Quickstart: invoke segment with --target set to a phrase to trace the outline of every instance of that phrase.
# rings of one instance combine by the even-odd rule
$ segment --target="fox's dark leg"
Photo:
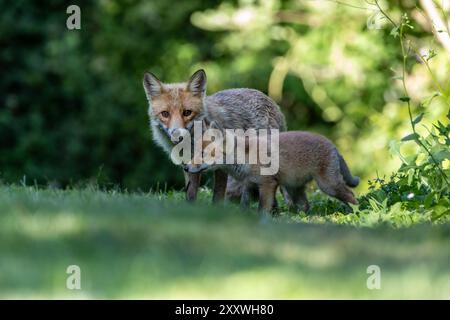
[[[186,190],[186,199],[191,202],[195,201],[197,197],[197,193],[200,186],[201,178],[201,174],[197,174],[187,173],[185,171],[184,176],[185,174]]]
[[[240,204],[242,209],[248,209],[250,205],[251,195],[250,189],[248,185],[246,184],[242,184],[241,200]]]
[[[306,195],[305,188],[306,187],[303,187],[298,189],[297,197],[296,202],[298,207],[306,213],[307,212],[308,212],[310,208],[308,200]]]
[[[279,208],[278,203],[276,196],[276,194],[275,192],[274,201],[272,207],[272,212],[277,212],[278,208]]]
[[[236,180],[233,177],[229,176],[228,177],[226,191],[226,198],[231,201],[235,202],[239,202],[241,198],[242,190],[242,183]]]
[[[249,183],[241,182],[241,207],[245,208],[249,208],[252,201],[257,201],[259,198],[259,188],[257,184],[253,183]],[[275,201],[274,206],[277,207],[276,200],[275,198]]]
[[[266,212],[271,212],[273,208],[275,199],[276,191],[278,186],[278,182],[274,179],[273,179],[268,178],[263,180],[259,186],[259,211],[261,212],[265,211]]]
[[[214,182],[213,199],[213,203],[217,203],[223,201],[225,196],[227,184],[228,177],[227,173],[224,172],[220,170],[216,170],[215,172],[214,170]]]
[[[292,200],[292,205],[291,203],[290,209],[295,210],[293,211],[302,210],[306,213],[309,209],[309,204],[306,195],[304,186],[301,187],[297,187],[293,188],[293,187],[286,188],[287,191]]]

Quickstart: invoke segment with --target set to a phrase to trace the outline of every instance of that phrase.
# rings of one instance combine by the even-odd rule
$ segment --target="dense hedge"
[[[29,182],[65,184],[97,178],[102,183],[117,183],[129,188],[147,187],[166,182],[170,185],[181,181],[181,174],[167,161],[167,157],[152,143],[148,124],[146,99],[141,84],[143,73],[147,68],[174,80],[180,77],[187,77],[195,61],[177,61],[170,51],[186,43],[195,43],[198,55],[191,58],[199,60],[209,55],[208,44],[211,40],[200,30],[190,25],[189,18],[192,11],[202,9],[201,1],[191,1],[187,4],[179,3],[174,11],[170,2],[132,1],[129,6],[115,2],[78,1],[82,15],[82,30],[69,32],[66,28],[66,5],[61,1],[34,2],[30,1],[17,1],[8,3],[3,2],[0,11],[0,62],[2,73],[0,80],[0,170],[2,179],[8,181],[19,181],[25,174]]]
[[[0,2],[0,179],[9,182],[17,182],[25,176],[29,183],[65,185],[94,180],[101,184],[118,185],[131,189],[182,185],[182,172],[170,163],[166,155],[152,142],[148,124],[146,100],[141,82],[144,71],[150,70],[166,81],[182,81],[200,66],[208,72],[208,92],[233,87],[253,87],[268,93],[270,76],[282,57],[286,62],[287,74],[282,84],[282,96],[279,101],[291,129],[309,129],[325,133],[336,142],[355,172],[365,178],[388,172],[400,163],[388,159],[388,143],[390,139],[399,139],[408,128],[407,111],[397,99],[401,94],[401,88],[392,85],[393,69],[400,67],[401,61],[396,40],[389,36],[389,29],[366,30],[366,11],[325,2],[327,10],[317,12],[316,3],[291,1],[256,2],[240,11],[247,4],[214,0],[164,1],[131,0],[79,1],[75,3],[81,7],[81,30],[68,31],[66,27],[66,3],[54,0]],[[442,106],[433,106],[429,120],[439,119],[445,116]],[[448,70],[448,61],[441,55],[434,59],[438,70]],[[428,44],[430,35],[414,27],[418,40]],[[409,70],[414,78],[421,79],[420,70],[411,65]],[[266,17],[278,17],[257,20],[251,25],[251,17]]]

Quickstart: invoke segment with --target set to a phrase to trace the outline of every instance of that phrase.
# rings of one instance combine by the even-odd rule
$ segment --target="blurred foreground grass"
[[[206,204],[206,194],[197,205],[186,204],[179,193],[164,195],[127,194],[115,192],[103,192],[90,188],[70,191],[38,190],[33,188],[0,186],[0,298],[219,298],[376,298],[450,298],[450,226],[446,224],[435,226],[424,225],[402,229],[379,227],[373,229],[324,224],[286,223],[286,218],[275,221],[262,220],[255,213],[244,213],[234,206],[213,207]],[[76,291],[66,290],[66,268],[70,265],[80,265],[82,290]],[[381,290],[367,290],[367,267],[374,264],[380,266],[382,274]]]

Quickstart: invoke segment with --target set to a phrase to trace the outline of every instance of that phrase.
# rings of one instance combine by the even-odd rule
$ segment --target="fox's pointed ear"
[[[151,97],[155,97],[160,95],[162,91],[162,83],[154,74],[150,73],[145,73],[143,81],[143,85],[148,99],[149,99],[150,101]]]
[[[188,82],[187,89],[195,95],[201,96],[202,94],[203,96],[206,91],[206,89],[207,79],[205,71],[202,69],[200,69],[193,74]]]

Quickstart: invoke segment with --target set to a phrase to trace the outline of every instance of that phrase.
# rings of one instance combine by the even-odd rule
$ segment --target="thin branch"
[[[392,20],[390,16],[385,13],[379,4],[377,0],[375,0],[374,4],[376,5],[378,9],[383,15],[384,16],[389,20],[394,27],[398,27],[396,23]]]

